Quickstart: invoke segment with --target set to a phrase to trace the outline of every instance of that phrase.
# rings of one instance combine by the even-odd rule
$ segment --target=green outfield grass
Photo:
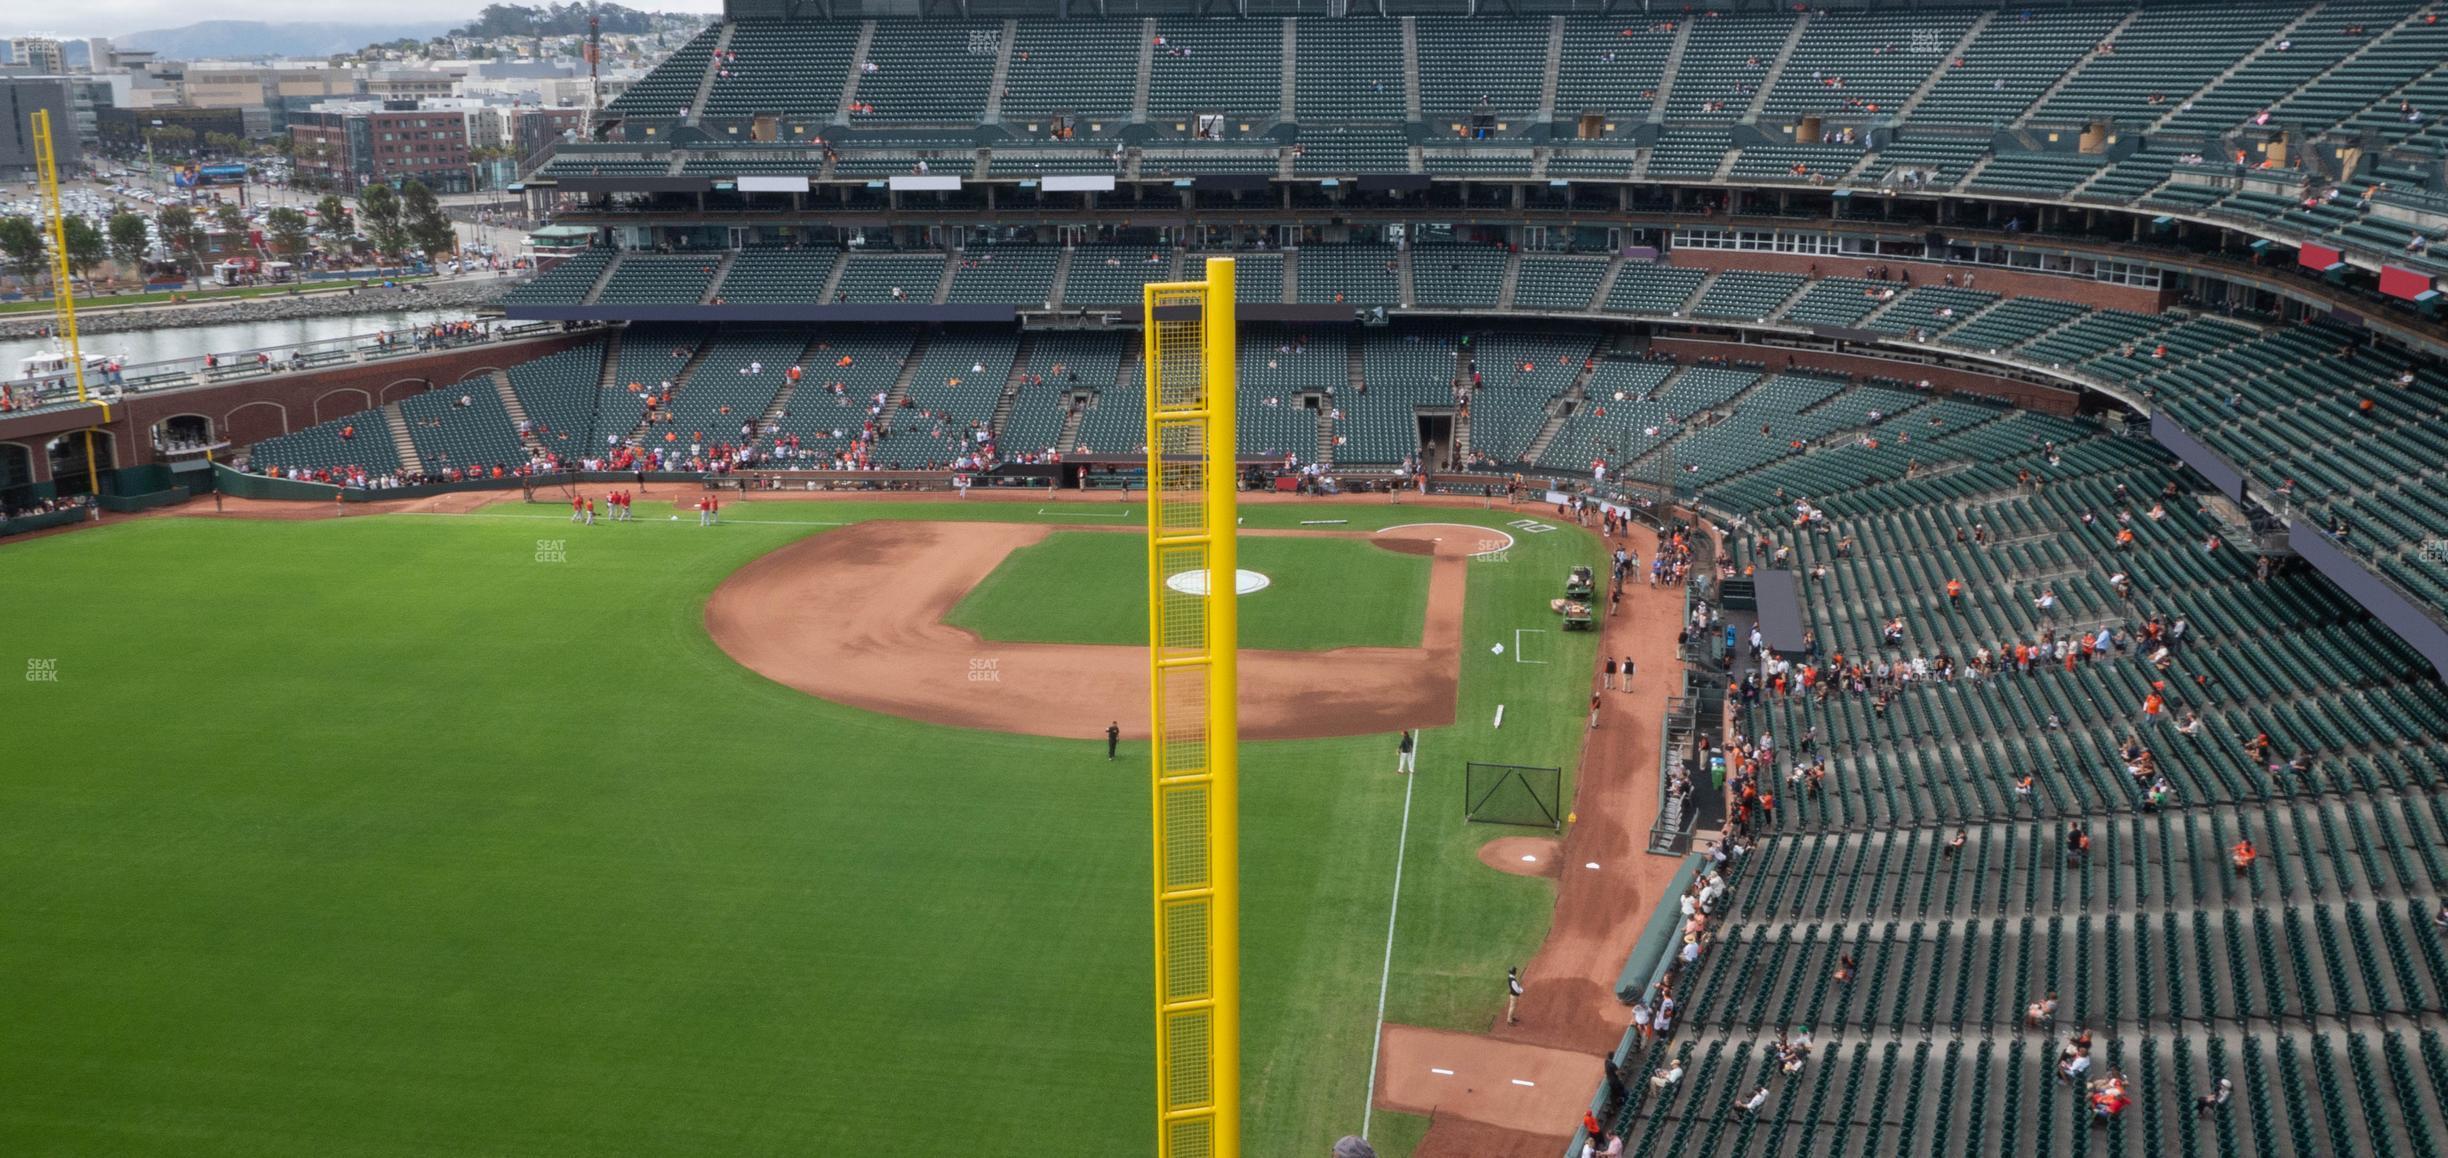
[[[1251,649],[1320,650],[1353,646],[1416,647],[1421,643],[1430,562],[1425,556],[1405,555],[1353,539],[1246,537],[1240,542],[1240,568],[1267,574],[1273,585],[1241,599],[1240,644]],[[946,616],[946,621],[990,641],[1144,645],[1147,633],[1146,546],[1144,536],[1073,530],[1050,535],[1043,542],[1015,551]]]
[[[816,701],[738,668],[704,634],[703,600],[727,573],[830,522],[871,518],[1029,518],[1005,504],[755,503],[715,530],[669,521],[575,529],[557,518],[377,516],[295,524],[156,518],[0,547],[14,590],[59,593],[75,610],[9,618],[5,662],[56,661],[57,682],[0,681],[8,744],[0,773],[0,1154],[163,1155],[1137,1153],[1153,1129],[1145,747],[1109,764],[1097,744],[940,728]],[[1483,1029],[1499,1004],[1504,965],[1527,959],[1550,916],[1549,882],[1487,871],[1472,850],[1499,830],[1459,823],[1461,759],[1572,762],[1592,640],[1552,633],[1549,666],[1513,663],[1512,629],[1542,626],[1553,577],[1597,548],[1571,529],[1526,538],[1505,563],[1472,563],[1461,723],[1426,734],[1417,778],[1394,777],[1391,735],[1245,746],[1246,1110],[1251,1155],[1313,1155],[1360,1122],[1404,791],[1415,788],[1388,1017],[1422,1024]],[[1330,509],[1365,530],[1418,512],[1359,506],[1250,508],[1251,526],[1283,526]],[[1404,1154],[1424,1124],[1380,1115],[1377,1136]]]

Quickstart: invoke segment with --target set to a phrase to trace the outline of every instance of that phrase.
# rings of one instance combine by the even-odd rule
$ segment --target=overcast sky
[[[429,22],[470,18],[483,8],[486,0],[356,0],[341,5],[325,0],[214,0],[200,5],[169,0],[86,0],[73,6],[7,5],[13,10],[0,19],[0,34],[50,33],[62,36],[108,35],[179,26],[211,20],[230,20],[368,23],[398,21]],[[628,7],[665,11],[711,13],[721,11],[721,0],[630,0]]]

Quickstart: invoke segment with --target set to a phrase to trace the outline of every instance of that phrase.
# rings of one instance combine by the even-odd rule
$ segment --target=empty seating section
[[[1203,112],[1256,121],[1271,118],[1280,110],[1282,93],[1283,28],[1277,21],[1159,19],[1156,30],[1162,42],[1153,49],[1148,110],[1151,119],[1184,118]]]
[[[377,477],[402,468],[384,409],[377,408],[359,412],[256,443],[249,451],[248,469],[260,473],[276,467],[285,472],[358,469]]]
[[[1499,117],[1517,118],[1538,112],[1549,36],[1549,21],[1496,18],[1461,19],[1422,16],[1415,19],[1422,112],[1442,129],[1445,123],[1483,107]],[[1317,22],[1302,24],[1304,34]]]
[[[618,262],[595,300],[607,304],[697,304],[703,301],[721,266],[722,254],[689,257],[626,255]]]
[[[2104,116],[2144,124],[2179,105],[2187,96],[2256,49],[2303,10],[2208,3],[2144,7],[2122,31],[2103,44],[2111,50],[2102,54],[2097,45],[2066,84],[2028,113],[2028,120],[2048,124],[2078,124]]]
[[[1313,245],[1300,251],[1297,297],[1302,303],[1344,303],[1359,307],[1400,305],[1398,278],[1395,267],[1399,255],[1392,246],[1379,244]]]
[[[921,414],[940,421],[947,431],[946,438],[959,441],[966,432],[983,427],[993,414],[1012,375],[1016,345],[1007,335],[970,336],[934,335],[928,339],[925,351],[910,376],[908,395],[911,406]],[[901,429],[914,424],[896,423],[895,442],[902,440]]]
[[[1687,269],[1626,260],[1609,290],[1604,309],[1610,312],[1676,316],[1709,274],[1707,270]]]
[[[2242,126],[2370,40],[2375,29],[2385,29],[2404,17],[2415,5],[2397,0],[2335,0],[2322,6],[2316,17],[2302,22],[2285,33],[2283,50],[2275,46],[2230,72],[2167,116],[2157,128],[2166,133],[2219,133]]]
[[[1032,342],[1029,370],[1034,381],[1024,383],[998,434],[998,446],[1008,455],[1060,450],[1059,436],[1068,421],[1076,396],[1113,385],[1131,335],[1051,333],[1038,336]]]
[[[1556,434],[1536,460],[1537,466],[1585,472],[1601,461],[1620,467],[1650,450],[1675,432],[1677,418],[1655,395],[1661,383],[1677,369],[1673,362],[1600,359],[1587,385],[1587,399],[1565,417]]]
[[[974,125],[982,118],[999,51],[1002,22],[941,20],[878,20],[865,61],[871,69],[859,77],[852,123],[932,123]]]
[[[2104,351],[2144,339],[2172,323],[2174,319],[2117,310],[2097,310],[2027,345],[2022,352],[2031,361],[2054,368],[2084,361]]]
[[[1864,279],[1829,277],[1812,281],[1785,311],[1781,320],[1800,325],[1852,327],[1899,292],[1893,283]]]
[[[815,303],[822,300],[825,288],[841,255],[832,249],[789,249],[774,247],[754,247],[741,250],[716,290],[719,297],[727,303]]]
[[[2284,486],[2300,516],[2344,535],[2341,542],[2425,602],[2448,601],[2448,562],[2438,549],[2441,528],[2448,527],[2447,440],[2438,421],[2448,410],[2448,377],[2367,347],[2351,332],[2323,327],[2295,327],[2228,344],[2203,347],[2180,326],[2148,339],[2170,347],[2147,381],[2175,419],[2270,492]],[[2359,409],[2366,398],[2374,404],[2368,414]],[[2210,331],[2212,339],[2242,335]]]
[[[1585,311],[1590,307],[1592,298],[1608,269],[1608,262],[1601,258],[1575,258],[1529,255],[1520,260],[1514,307],[1523,310]]]
[[[1998,12],[1961,55],[1944,63],[1940,76],[1908,119],[1916,123],[1991,126],[2011,121],[2094,49],[2125,13],[2122,9],[2090,8],[2032,8]]]
[[[1450,414],[1458,408],[1453,384],[1460,371],[1459,344],[1447,334],[1408,330],[1401,333],[1369,333],[1361,345],[1366,396],[1337,396],[1344,417],[1334,424],[1336,464],[1393,465],[1415,457],[1420,451],[1418,416],[1423,408]],[[1497,367],[1482,365],[1483,372],[1495,381]]]
[[[1078,432],[1077,449],[1092,454],[1143,454],[1146,444],[1146,406],[1144,363],[1132,358],[1117,382],[1100,387],[1092,405],[1084,411]]]
[[[1713,177],[1733,147],[1730,133],[1723,130],[1675,128],[1662,133],[1651,150],[1645,171],[1651,178],[1671,178],[1676,177],[1704,179]]]
[[[2374,43],[2276,106],[2273,121],[2317,133],[2352,123],[2367,123],[2359,114],[2373,109],[2370,127],[2395,135],[2411,134],[2412,128],[2396,111],[2395,102],[2383,99],[2405,85],[2409,78],[2423,76],[2448,56],[2448,24],[2429,23],[2418,17],[2390,31],[2377,21],[2370,23]]]
[[[1877,152],[1856,178],[1857,183],[1870,185],[1923,186],[1952,188],[1989,152],[1989,141],[1985,138],[1952,139],[1931,137],[1919,137],[1896,141]]]
[[[1143,301],[1142,289],[1147,282],[1173,281],[1173,255],[1170,250],[1149,246],[1109,245],[1080,245],[1073,252],[1063,294],[1065,306],[1139,306]]]
[[[1278,459],[1294,454],[1303,464],[1318,457],[1319,410],[1300,405],[1303,394],[1324,398],[1329,390],[1339,390],[1348,382],[1349,356],[1344,340],[1332,330],[1298,331],[1269,326],[1245,327],[1239,356],[1238,443],[1240,454]]]
[[[522,466],[529,457],[490,374],[485,374],[400,401],[399,408],[411,440],[427,473],[440,475],[452,470],[487,470],[498,465],[506,471]]]
[[[1024,308],[1044,307],[1050,300],[1060,250],[1052,246],[997,245],[973,247],[955,256],[954,278],[946,301],[957,303],[1005,303]]]
[[[2080,199],[2115,204],[2138,202],[2144,195],[2166,181],[2182,154],[2144,149],[2112,164],[2077,190],[2075,196]]]
[[[606,152],[572,153],[554,156],[540,171],[541,175],[557,178],[588,176],[657,175],[668,172],[670,163],[667,156],[637,152]]]
[[[1399,128],[1358,127],[1341,125],[1304,126],[1296,146],[1294,172],[1306,175],[1400,174],[1410,172],[1410,138]]]
[[[939,253],[852,252],[845,260],[836,289],[836,300],[851,303],[878,303],[899,302],[924,304],[932,301],[945,269],[947,256]]]
[[[528,281],[510,291],[504,299],[506,305],[573,305],[582,303],[613,257],[611,251],[587,250],[563,258]]]
[[[1836,430],[1860,424],[1846,412],[1804,413],[1844,389],[1845,380],[1813,374],[1788,372],[1761,379],[1730,414],[1719,421],[1697,426],[1671,443],[1671,460],[1679,483],[1704,487],[1794,453]]]
[[[1536,163],[1533,149],[1483,145],[1479,146],[1444,148],[1424,147],[1420,166],[1423,172],[1488,177],[1529,175]]]
[[[1280,167],[1281,150],[1270,142],[1201,144],[1168,140],[1143,146],[1137,170],[1142,177],[1208,174],[1245,174],[1274,176]]]
[[[1669,123],[1690,120],[1735,120],[1746,111],[1793,28],[1796,17],[1789,13],[1728,14],[1708,11],[1694,19],[1664,113]]]
[[[688,112],[711,61],[712,48],[721,31],[720,26],[710,26],[693,38],[609,103],[605,110],[613,115],[647,117],[677,117]]]
[[[603,377],[603,347],[591,344],[515,364],[507,372],[512,390],[532,425],[537,439],[545,449],[568,460],[599,452],[605,441],[599,429],[624,437],[636,426],[644,407],[625,386],[642,378],[644,387],[656,386],[662,378],[677,374],[686,357],[672,358],[670,347],[656,343],[623,345],[618,370],[631,376],[614,378],[615,388],[606,390]],[[649,354],[655,360],[651,370],[646,365]]]
[[[1728,174],[1732,179],[1826,183],[1842,176],[1863,160],[1865,153],[1861,147],[1849,145],[1776,144],[1745,146]]]
[[[1493,308],[1497,304],[1508,253],[1502,246],[1422,243],[1411,251],[1414,291],[1419,305]]]
[[[1136,20],[1105,22],[1087,20],[1039,21],[1020,21],[1006,77],[1001,114],[1006,123],[1065,112],[1092,119],[1116,120],[1131,113],[1139,51],[1139,24]]]
[[[1402,27],[1397,21],[1367,18],[1303,18],[1296,23],[1295,120],[1400,122],[1406,118]],[[1270,47],[1270,59],[1281,61],[1279,44]]]
[[[2087,313],[2087,307],[2043,298],[2013,297],[2004,299],[1984,313],[1943,333],[1938,339],[1943,344],[1984,352],[1996,352],[2015,348]]]
[[[846,22],[812,21],[738,21],[727,49],[736,58],[723,63],[708,92],[704,113],[709,118],[766,115],[828,119],[838,113],[858,35],[857,25]]]
[[[1909,334],[1919,331],[1925,336],[1961,322],[1999,298],[1996,294],[1944,286],[1924,286],[1907,291],[1898,301],[1863,323],[1864,328],[1892,334]]]
[[[1240,302],[1282,303],[1284,295],[1284,259],[1280,252],[1220,252],[1209,254],[1192,254],[1185,257],[1182,266],[1185,278],[1195,279],[1203,275],[1209,258],[1230,258],[1235,262],[1236,296]]]
[[[1799,275],[1728,270],[1720,273],[1707,286],[1689,312],[1693,317],[1756,320],[1765,319],[1809,280]]]
[[[2102,168],[2102,158],[2076,153],[1998,153],[1971,178],[1965,186],[1968,190],[2053,195],[2065,195]]]
[[[1586,337],[1558,334],[1506,332],[1479,336],[1473,343],[1483,381],[1471,396],[1470,435],[1472,449],[1505,464],[1520,462],[1546,420],[1554,400],[1567,394],[1592,358],[1592,342]]]
[[[1005,177],[1051,174],[1121,174],[1116,166],[1111,145],[1101,148],[1054,148],[1032,147],[1024,144],[998,147],[989,150],[989,175]]]
[[[1559,69],[1555,114],[1566,121],[1590,112],[1620,118],[1619,131],[1628,129],[1645,119],[1657,101],[1657,89],[1676,35],[1673,21],[1649,21],[1629,12],[1621,17],[1567,17]]]
[[[1783,118],[1821,114],[1847,115],[1892,113],[1936,71],[1944,67],[1952,51],[1974,20],[1969,12],[1867,12],[1824,11],[1813,14],[1781,75],[1762,106],[1763,117]]]
[[[1547,175],[1558,178],[1583,177],[1619,180],[1628,179],[1640,163],[1640,150],[1620,146],[1600,148],[1581,148],[1559,147],[1550,154],[1547,166]]]
[[[674,392],[669,407],[670,421],[648,428],[649,440],[668,432],[675,444],[736,445],[742,441],[741,428],[762,416],[786,383],[786,372],[811,344],[806,333],[746,329],[735,332],[727,331],[711,341]],[[814,373],[816,369],[803,366],[803,373]]]

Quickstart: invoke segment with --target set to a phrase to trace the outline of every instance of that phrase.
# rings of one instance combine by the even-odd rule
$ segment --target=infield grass
[[[1271,586],[1241,599],[1240,640],[1245,649],[1322,650],[1351,646],[1418,647],[1423,631],[1430,560],[1351,539],[1243,536],[1238,567],[1268,575]],[[1146,543],[1143,535],[1069,530],[1013,552],[946,616],[945,621],[996,642],[1144,645],[1147,635]]]
[[[1146,750],[939,727],[819,702],[739,668],[706,637],[702,604],[724,575],[828,522],[873,518],[1028,518],[1013,504],[758,503],[721,529],[664,521],[576,529],[550,513],[266,523],[161,517],[0,547],[15,589],[60,593],[54,611],[8,619],[6,660],[56,659],[57,682],[0,681],[10,741],[0,791],[0,1154],[211,1155],[1137,1153],[1149,1148],[1152,1104]],[[1388,735],[1245,746],[1245,1114],[1251,1155],[1313,1155],[1360,1123],[1404,789]],[[1549,882],[1488,871],[1472,852],[1500,830],[1459,823],[1461,759],[1572,762],[1590,637],[1553,635],[1549,665],[1514,663],[1512,629],[1540,624],[1553,578],[1596,548],[1569,529],[1525,539],[1505,563],[1471,564],[1460,723],[1424,737],[1387,1014],[1416,1024],[1483,1030],[1499,1006],[1504,965],[1528,959],[1550,916]],[[1361,529],[1409,520],[1412,509],[1250,507],[1253,527],[1333,510]],[[1379,1137],[1402,1154],[1423,1123],[1380,1115]]]

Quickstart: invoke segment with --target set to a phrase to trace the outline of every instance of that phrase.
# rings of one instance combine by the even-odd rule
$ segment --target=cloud
[[[199,6],[167,0],[87,0],[68,10],[58,10],[36,21],[18,21],[23,25],[41,25],[40,31],[65,37],[118,35],[138,31],[177,27],[209,19],[241,19],[271,22],[347,20],[353,22],[427,21],[472,18],[483,6],[482,0],[437,4],[415,0],[355,0],[345,7],[346,16],[337,16],[330,0],[252,0],[248,4]],[[633,7],[672,12],[719,13],[722,0],[654,0],[649,4],[629,4]]]

